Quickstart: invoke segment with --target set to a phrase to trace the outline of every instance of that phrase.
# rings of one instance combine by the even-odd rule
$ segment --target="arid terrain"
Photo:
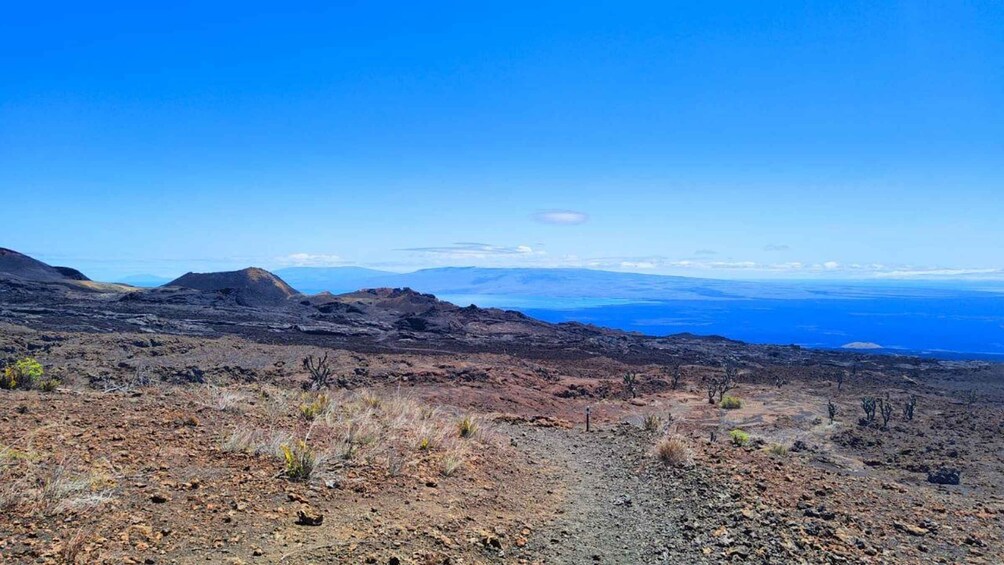
[[[34,358],[44,374],[0,391],[0,559],[4,563],[925,563],[1004,563],[1004,371],[1000,365],[744,344],[726,339],[685,335],[656,338],[576,324],[553,325],[501,310],[458,307],[405,289],[366,290],[344,295],[301,295],[265,271],[186,276],[165,288],[147,289],[90,282],[78,272],[50,267],[8,250],[0,250],[0,366],[12,367]]]

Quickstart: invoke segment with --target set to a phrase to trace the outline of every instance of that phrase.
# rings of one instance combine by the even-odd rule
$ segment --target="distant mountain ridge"
[[[711,300],[782,296],[794,298],[812,298],[814,293],[798,286],[781,283],[766,284],[754,282],[721,280],[572,268],[508,268],[452,267],[425,269],[409,273],[395,273],[350,267],[320,268],[296,268],[276,271],[296,287],[308,292],[330,291],[336,293],[378,287],[407,288],[437,295],[502,295],[507,296],[641,300]]]
[[[558,300],[577,299],[621,300],[635,302],[689,300],[710,301],[759,299],[812,300],[871,298],[882,296],[912,296],[935,297],[956,296],[981,289],[966,287],[955,288],[928,282],[882,281],[755,281],[712,279],[574,268],[511,268],[449,267],[425,269],[407,273],[394,273],[354,267],[302,268],[275,271],[302,292],[312,293],[328,291],[338,294],[366,288],[408,288],[438,296],[476,298],[486,296],[545,298]]]

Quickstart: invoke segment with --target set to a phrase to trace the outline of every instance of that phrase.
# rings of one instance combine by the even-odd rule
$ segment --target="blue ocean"
[[[974,358],[1004,360],[1004,296],[979,293],[942,297],[885,297],[846,299],[792,300],[783,299],[638,301],[458,295],[442,297],[455,303],[512,309],[549,322],[581,322],[659,336],[687,332],[700,335],[717,335],[753,343],[790,344],[818,348],[866,347],[876,352],[919,354],[950,358]]]

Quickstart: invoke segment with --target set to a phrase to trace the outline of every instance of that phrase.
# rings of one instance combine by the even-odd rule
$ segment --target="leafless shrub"
[[[623,376],[623,380],[626,391],[630,394],[631,398],[635,398],[637,396],[637,392],[636,388],[637,384],[637,375],[632,372],[628,372]]]
[[[904,406],[904,416],[906,420],[911,421],[914,419],[916,405],[917,403],[917,395],[911,395],[906,402]]]
[[[324,356],[319,358],[312,355],[307,356],[303,361],[303,367],[310,373],[310,379],[306,386],[311,390],[320,390],[328,387],[329,380],[333,372],[328,363],[328,355],[326,352]]]
[[[892,404],[890,400],[887,395],[886,400],[879,399],[878,402],[879,411],[881,414],[883,422],[881,428],[886,429],[893,413],[893,408]]]
[[[681,364],[676,364],[671,367],[664,366],[662,369],[663,373],[669,377],[671,382],[671,387],[673,390],[677,390],[683,374]]]
[[[708,396],[709,404],[715,405],[717,395],[717,403],[721,403],[726,393],[738,387],[738,366],[730,362],[723,363],[723,376],[715,378],[710,378],[707,383],[706,391]]]
[[[869,424],[875,421],[876,411],[878,403],[877,399],[873,397],[864,397],[861,402],[862,408],[865,413],[865,418],[863,419],[863,423]]]
[[[827,407],[828,415],[830,424],[834,423],[835,416],[837,415],[838,409],[837,405],[832,402],[832,400],[828,400]]]

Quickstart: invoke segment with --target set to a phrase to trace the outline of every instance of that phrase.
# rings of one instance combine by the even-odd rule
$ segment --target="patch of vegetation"
[[[720,408],[731,410],[735,409],[739,409],[743,406],[742,400],[738,397],[730,395],[725,395],[722,399],[720,403]]]
[[[472,437],[476,434],[478,427],[474,419],[470,416],[465,416],[458,424],[458,433],[461,438],[468,438]]]
[[[631,398],[635,398],[637,395],[637,374],[630,372],[624,375],[623,380],[624,385],[626,390],[631,396]]]
[[[291,445],[285,444],[280,447],[284,462],[284,475],[291,480],[298,481],[304,481],[309,479],[315,468],[317,461],[316,455],[311,447],[307,445],[306,441],[300,440]]]
[[[54,392],[58,387],[60,383],[57,379],[51,378],[46,379],[42,379],[38,386],[39,390],[43,392]]]
[[[832,425],[838,412],[838,408],[836,404],[831,401],[833,400],[828,400],[827,408],[829,420],[829,423]]]
[[[904,408],[904,416],[906,420],[911,421],[914,419],[915,412],[917,401],[917,395],[911,395],[906,402]]]
[[[443,458],[440,465],[440,471],[443,476],[448,477],[452,476],[464,467],[464,458],[459,454],[453,453],[445,456]]]
[[[303,366],[309,373],[310,377],[309,381],[305,384],[304,388],[317,391],[328,387],[329,380],[333,372],[328,363],[328,355],[326,352],[323,357],[317,358],[312,355],[310,355],[303,360]]]
[[[71,460],[33,451],[18,450],[10,446],[0,445],[0,513],[23,513],[34,516],[48,516],[87,510],[111,500],[113,481],[106,475],[89,468],[81,469],[73,464]]]
[[[735,430],[730,431],[730,438],[733,445],[740,447],[749,444],[750,440],[750,435],[742,430],[738,429],[733,429]]]
[[[326,412],[330,404],[330,399],[326,394],[320,393],[310,402],[299,404],[299,412],[301,417],[309,422],[314,420]]]
[[[0,388],[5,389],[13,389],[17,388],[27,390],[35,388],[39,385],[44,373],[43,367],[38,361],[31,357],[25,357],[12,364],[5,367],[0,377]]]
[[[693,456],[692,452],[683,439],[675,436],[669,437],[668,435],[660,440],[655,449],[655,454],[660,461],[668,466],[681,467],[689,466],[693,464]]]
[[[663,425],[663,420],[660,416],[653,414],[649,414],[644,417],[643,423],[643,427],[646,431],[651,432],[656,432],[660,431]]]
[[[788,448],[781,444],[771,444],[768,449],[768,451],[771,455],[779,457],[785,457],[788,453]]]
[[[865,417],[863,420],[863,424],[870,424],[875,420],[878,403],[877,399],[873,397],[863,397],[861,403],[862,408],[865,413]]]

